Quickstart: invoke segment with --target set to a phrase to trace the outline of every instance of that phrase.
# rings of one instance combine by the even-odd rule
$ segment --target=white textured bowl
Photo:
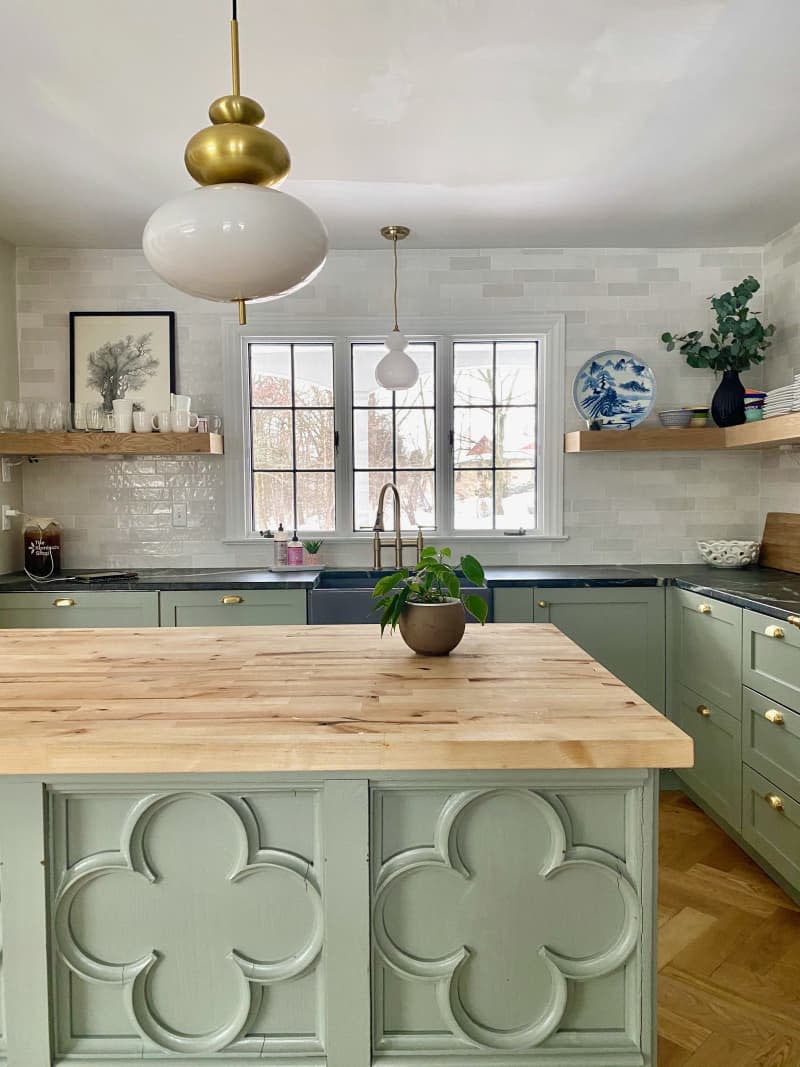
[[[716,540],[714,541],[698,541],[697,546],[703,560],[712,566],[722,568],[744,568],[758,559],[760,543],[755,541],[729,540]]]

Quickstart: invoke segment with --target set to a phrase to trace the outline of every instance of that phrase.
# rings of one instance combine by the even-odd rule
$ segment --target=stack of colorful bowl
[[[702,407],[696,406],[687,406],[683,409],[691,412],[691,418],[689,424],[690,428],[702,428],[709,426],[709,406]]]
[[[749,388],[745,390],[745,417],[746,421],[760,421],[763,417],[763,411],[766,392]]]

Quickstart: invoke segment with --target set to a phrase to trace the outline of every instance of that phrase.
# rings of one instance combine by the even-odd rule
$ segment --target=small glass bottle
[[[288,565],[302,567],[303,563],[303,546],[297,535],[297,531],[294,531],[293,538],[288,544],[287,549]]]
[[[279,525],[274,537],[274,566],[285,567],[288,563],[288,536],[281,522]]]

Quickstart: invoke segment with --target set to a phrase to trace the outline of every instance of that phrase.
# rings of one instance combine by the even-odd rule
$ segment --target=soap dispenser
[[[288,561],[288,565],[302,567],[303,563],[303,546],[297,535],[297,531],[295,529],[292,540],[288,544],[287,549]]]
[[[288,560],[288,555],[287,551],[288,543],[288,537],[282,523],[280,523],[274,537],[274,566],[283,567],[287,566]]]

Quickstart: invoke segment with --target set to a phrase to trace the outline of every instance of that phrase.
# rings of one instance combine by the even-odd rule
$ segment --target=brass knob
[[[544,600],[540,600],[539,602],[538,600],[538,606],[541,608],[545,608],[548,606],[548,602]]]
[[[703,603],[698,606],[697,611],[702,614],[710,614],[712,610],[711,605]]]
[[[786,621],[790,624],[800,629],[800,616],[794,615],[789,615]]]
[[[706,707],[705,704],[697,704],[697,714],[702,715],[704,719],[708,719],[711,714],[711,709]]]
[[[784,717],[783,713],[775,709],[769,709],[763,714],[766,720],[776,725],[780,725],[784,724]]]
[[[57,608],[68,607],[75,606],[75,600],[71,598],[60,598],[53,601],[53,606]]]
[[[785,631],[780,627],[775,625],[771,625],[766,627],[764,632],[767,637],[775,639],[783,639],[785,636]]]
[[[770,794],[772,793],[766,795],[764,799],[775,812],[782,812],[784,809],[784,804],[782,798],[776,794]]]
[[[244,602],[244,597],[237,595],[226,595],[221,598],[221,603],[224,605],[235,605],[240,604]]]

